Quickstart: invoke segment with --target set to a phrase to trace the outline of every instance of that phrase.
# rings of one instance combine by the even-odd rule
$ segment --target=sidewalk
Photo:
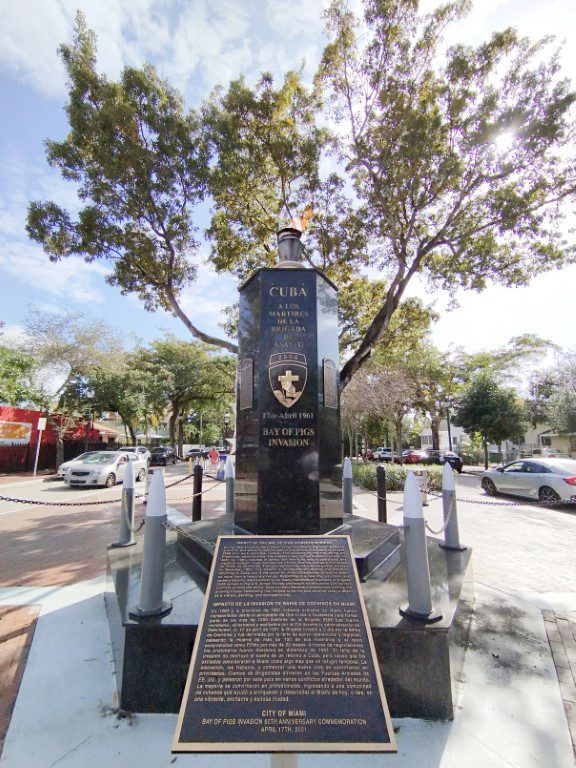
[[[11,636],[25,651],[30,639],[25,626],[33,623],[38,610],[33,640],[0,762],[1,768],[132,768],[168,768],[173,765],[213,768],[257,768],[271,765],[269,755],[171,755],[170,745],[176,722],[176,715],[138,715],[118,720],[115,712],[114,683],[108,627],[102,597],[104,588],[102,548],[115,537],[118,511],[113,509],[99,517],[85,513],[62,515],[41,547],[39,538],[28,539],[28,558],[24,548],[2,568],[1,606],[22,606],[11,630],[0,617],[0,634]],[[575,594],[510,593],[478,582],[476,611],[453,723],[433,723],[411,720],[396,720],[399,755],[299,755],[300,768],[436,768],[527,768],[567,768],[574,765],[574,755],[560,694],[570,695],[574,686],[576,606]],[[224,484],[207,481],[203,517],[221,513],[224,502]],[[187,481],[168,490],[168,504],[190,516],[192,487]],[[92,543],[92,553],[80,575],[76,567],[87,553],[76,553],[77,543],[65,549],[57,541],[62,536],[74,537],[76,528]],[[377,503],[373,494],[356,494],[357,512],[375,519]],[[402,517],[400,494],[390,494],[389,511],[395,525]],[[431,519],[438,519],[439,501],[426,508]],[[18,534],[23,548],[27,539],[26,520]],[[565,610],[554,607],[561,600]]]

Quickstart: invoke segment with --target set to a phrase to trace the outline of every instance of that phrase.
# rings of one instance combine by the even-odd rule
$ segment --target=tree
[[[122,341],[119,333],[110,326],[79,313],[67,312],[56,315],[33,309],[26,318],[27,343],[26,348],[29,354],[33,354],[43,378],[39,403],[48,413],[48,418],[57,436],[57,464],[63,461],[63,439],[71,428],[76,426],[87,404],[85,394],[88,389],[87,382],[95,370],[112,371],[118,356],[123,353]]]
[[[576,432],[576,352],[570,351],[558,357],[555,367],[541,373],[539,377],[532,382],[532,390],[537,396],[531,410],[540,416],[542,421],[549,420],[552,427],[562,434],[574,436]]]
[[[432,446],[435,450],[440,448],[439,431],[441,420],[447,416],[448,409],[460,386],[457,368],[448,353],[442,353],[429,342],[425,342],[412,352],[405,362],[406,373],[413,383],[413,402],[415,409],[424,415],[429,417],[432,434]]]
[[[92,403],[93,408],[96,413],[111,411],[118,414],[127,431],[130,435],[131,443],[136,445],[136,431],[141,421],[146,421],[155,401],[153,393],[154,383],[149,375],[138,366],[138,355],[132,353],[118,357],[113,370],[96,369],[90,374],[89,385],[95,394]]]
[[[400,442],[402,435],[402,420],[410,409],[413,398],[413,384],[400,370],[386,369],[371,364],[364,367],[353,379],[342,395],[342,429],[347,436],[351,454],[358,454],[358,435],[363,437],[365,447],[368,443],[374,421],[384,421],[393,425],[398,441],[398,452],[401,453]]]
[[[176,314],[196,337],[235,352],[235,344],[204,335],[183,312],[178,300],[182,287],[194,278],[196,241],[190,211],[210,193],[214,205],[210,233],[214,265],[241,276],[274,260],[273,236],[282,215],[308,217],[313,209],[305,256],[307,263],[320,268],[341,287],[368,267],[385,281],[386,292],[375,304],[360,338],[356,338],[340,376],[345,387],[387,333],[412,278],[419,273],[435,288],[481,290],[490,282],[523,286],[536,274],[574,261],[576,251],[562,240],[566,198],[575,194],[573,92],[559,74],[558,56],[546,40],[533,44],[508,28],[477,47],[457,45],[443,52],[442,35],[447,26],[467,12],[467,0],[448,3],[421,17],[413,0],[364,0],[364,20],[358,19],[341,0],[335,0],[327,13],[329,38],[312,92],[307,91],[298,72],[290,71],[278,88],[267,73],[252,90],[241,78],[213,94],[201,111],[184,114],[181,99],[150,67],[125,69],[118,84],[95,73],[94,39],[79,15],[73,46],[60,47],[70,78],[69,135],[64,142],[47,142],[48,160],[78,186],[84,206],[76,220],[55,203],[31,203],[27,229],[54,261],[73,254],[114,260],[112,282],[142,298],[149,310],[159,305]]]
[[[527,366],[535,364],[550,351],[557,349],[556,345],[534,334],[525,334],[510,339],[506,346],[497,349],[470,353],[461,348],[457,349],[454,356],[454,363],[458,370],[458,377],[461,382],[469,382],[477,371],[486,371],[490,373],[500,382],[517,379],[519,373],[525,372]]]
[[[36,403],[42,398],[34,382],[34,372],[36,368],[36,363],[33,356],[22,350],[2,344],[0,348],[0,403],[7,404],[13,406],[18,406],[28,403]]]
[[[104,257],[113,263],[113,272],[107,279],[110,284],[119,286],[123,294],[136,293],[150,312],[159,306],[177,316],[195,337],[235,352],[235,345],[202,332],[183,311],[179,299],[182,289],[196,277],[197,269],[191,258],[199,247],[190,211],[205,198],[209,157],[198,112],[184,112],[181,96],[157,75],[151,66],[124,69],[119,82],[112,82],[96,72],[95,35],[87,29],[83,15],[78,12],[73,45],[61,45],[59,51],[68,73],[70,90],[67,110],[70,132],[64,141],[46,141],[48,163],[76,185],[82,206],[76,218],[55,202],[34,201],[29,205],[27,231],[30,237],[41,244],[52,261],[78,254],[90,262]]]
[[[134,369],[144,371],[147,377],[153,381],[157,390],[156,397],[161,399],[169,413],[169,428],[170,444],[175,445],[182,433],[180,416],[184,419],[190,410],[201,408],[207,411],[218,411],[223,415],[234,395],[235,360],[232,356],[224,354],[215,354],[215,349],[201,343],[180,341],[170,336],[160,341],[154,341],[149,347],[138,351]]]
[[[365,0],[364,25],[338,0],[327,11],[331,40],[325,49],[317,81],[340,128],[336,142],[340,159],[349,170],[361,207],[359,211],[371,249],[370,263],[388,276],[389,288],[361,342],[343,368],[341,379],[345,386],[384,335],[412,277],[421,272],[432,283],[454,291],[458,288],[481,290],[491,281],[509,285],[525,285],[532,276],[574,260],[574,249],[567,247],[560,233],[564,198],[574,195],[576,174],[573,161],[574,123],[570,111],[576,97],[565,80],[558,79],[558,55],[545,56],[549,40],[533,44],[508,28],[478,47],[457,45],[447,50],[443,65],[440,46],[443,29],[467,10],[467,2],[448,3],[420,18],[413,0]]]
[[[488,452],[487,448],[489,441],[498,444],[507,439],[518,441],[522,440],[525,426],[525,413],[513,390],[501,387],[489,372],[481,372],[474,377],[459,400],[453,415],[453,423],[464,428],[469,434],[477,433],[481,435],[484,448],[485,462],[485,468],[488,468]]]

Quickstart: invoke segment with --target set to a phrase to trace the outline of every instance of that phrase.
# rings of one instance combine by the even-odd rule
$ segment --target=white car
[[[151,456],[150,450],[145,446],[139,445],[137,446],[121,446],[118,450],[125,452],[131,453],[135,453],[140,459],[144,458],[149,466],[150,462]]]
[[[576,501],[576,460],[572,459],[550,458],[531,458],[515,461],[493,470],[482,473],[481,486],[488,495],[500,493],[529,498],[543,502]]]
[[[135,453],[130,453],[123,451],[110,452],[106,451],[96,452],[70,467],[65,475],[65,483],[72,487],[102,486],[111,487],[123,480],[128,463],[132,463],[134,478],[138,481],[145,480],[147,463],[145,458],[141,458]]]
[[[373,456],[374,460],[387,462],[393,460],[393,452],[391,448],[383,447],[379,447],[373,450]]]
[[[79,455],[75,458],[71,460],[67,461],[63,463],[58,467],[57,474],[57,479],[64,479],[67,471],[72,466],[77,463],[81,463],[83,459],[98,452],[96,451],[89,451]]]

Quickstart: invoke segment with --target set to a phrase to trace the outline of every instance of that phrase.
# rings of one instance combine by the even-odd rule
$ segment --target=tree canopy
[[[478,46],[455,45],[445,50],[441,41],[447,27],[467,13],[468,0],[454,0],[422,16],[414,0],[364,0],[362,17],[354,14],[342,0],[334,0],[326,13],[328,38],[312,91],[306,88],[301,72],[289,70],[278,87],[266,72],[253,88],[241,77],[214,92],[199,109],[185,111],[180,95],[147,66],[125,69],[117,83],[96,74],[94,37],[79,14],[74,42],[59,49],[69,74],[70,96],[67,111],[71,131],[63,142],[47,141],[48,161],[77,186],[82,208],[76,217],[53,202],[34,201],[29,208],[28,231],[54,261],[70,255],[110,259],[115,267],[109,280],[125,293],[137,293],[149,310],[161,306],[180,318],[196,338],[235,352],[235,344],[206,335],[183,311],[179,299],[183,288],[195,278],[199,243],[193,219],[203,201],[212,202],[212,218],[207,230],[214,267],[242,277],[275,261],[273,236],[283,216],[311,218],[305,255],[308,264],[324,269],[331,280],[361,300],[354,281],[362,274],[377,275],[383,282],[364,317],[344,334],[348,349],[340,380],[345,387],[389,332],[411,280],[420,273],[433,288],[482,290],[487,284],[522,285],[541,272],[575,261],[575,250],[561,235],[566,202],[576,191],[574,93],[560,72],[558,54],[548,39],[534,43],[505,28]]]
[[[67,69],[70,90],[67,110],[70,132],[63,141],[46,141],[47,161],[68,180],[76,184],[82,206],[76,217],[55,202],[34,201],[29,206],[27,230],[30,237],[40,243],[52,261],[74,255],[83,256],[88,262],[104,257],[112,262],[113,270],[107,281],[120,288],[123,294],[136,293],[149,311],[161,307],[178,317],[195,337],[235,351],[235,345],[202,332],[186,315],[179,302],[182,289],[196,277],[197,267],[194,258],[199,246],[191,213],[205,198],[209,156],[198,111],[185,112],[181,95],[159,77],[153,67],[125,68],[118,83],[96,73],[95,35],[87,29],[83,15],[78,12],[74,42],[60,47],[60,55]]]
[[[453,416],[453,423],[464,428],[469,435],[476,433],[481,435],[486,450],[488,442],[499,444],[505,440],[522,441],[525,429],[525,412],[518,399],[514,390],[500,386],[491,373],[484,371],[474,377],[460,398]],[[487,467],[487,455],[485,461]]]

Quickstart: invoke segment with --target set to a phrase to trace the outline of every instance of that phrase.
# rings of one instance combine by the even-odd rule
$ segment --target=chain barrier
[[[497,501],[492,495],[490,500],[473,499],[468,497],[464,498],[459,497],[455,499],[458,502],[479,505],[508,507],[532,505],[539,505],[543,507],[551,508],[557,506],[576,506],[576,500],[571,500],[541,501],[537,499],[524,499],[520,501]],[[380,496],[377,492],[360,486],[363,492],[373,495],[379,500],[394,504],[401,506],[403,501]],[[428,496],[433,499],[441,499],[443,495],[428,491]]]
[[[449,523],[453,513],[456,508],[456,499],[454,494],[450,501],[450,506],[448,514],[444,521],[443,526],[439,530],[435,530],[431,528],[427,520],[425,520],[425,525],[429,532],[435,535],[443,533],[446,529]]]
[[[75,507],[94,506],[121,502],[121,498],[114,498],[96,501],[78,502],[54,502],[38,500],[30,500],[0,495],[0,501],[5,501],[15,503],[21,503],[31,505],[53,507]],[[215,480],[213,484],[203,489],[202,491],[180,499],[174,499],[171,501],[182,501],[194,498],[202,495],[223,482],[219,480]],[[177,481],[166,486],[167,490],[193,477],[192,473]],[[143,498],[146,493],[135,493],[135,498]]]

